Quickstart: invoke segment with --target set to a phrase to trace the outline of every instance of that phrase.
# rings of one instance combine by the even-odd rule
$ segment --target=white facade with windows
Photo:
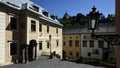
[[[101,39],[95,40],[91,38],[91,34],[81,34],[81,56],[87,58],[94,58],[101,59],[103,56],[103,49],[101,49],[103,48],[107,48],[108,46],[107,47],[107,42],[105,42],[105,41]],[[98,45],[100,45],[99,42],[100,41],[104,41],[100,44],[104,44],[102,45],[102,48],[100,46]]]

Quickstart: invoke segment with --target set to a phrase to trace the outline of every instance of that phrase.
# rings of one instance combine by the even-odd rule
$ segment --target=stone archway
[[[28,48],[28,60],[30,61],[35,60],[37,55],[36,56],[37,52],[37,41],[35,40],[30,40]]]

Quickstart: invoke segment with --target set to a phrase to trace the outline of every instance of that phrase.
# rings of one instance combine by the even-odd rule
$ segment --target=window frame
[[[88,52],[87,54],[90,58],[92,56],[91,52]]]
[[[49,33],[50,29],[49,31],[50,27],[49,24],[48,26],[47,24],[47,33]]]
[[[75,40],[75,46],[78,47],[79,47],[80,43],[79,40]]]
[[[76,52],[76,57],[79,57],[80,56],[79,52]]]
[[[104,46],[104,42],[105,41],[102,40],[98,41],[98,46],[99,48],[103,48]],[[102,42],[102,43],[101,44],[101,42]]]
[[[57,39],[56,42],[57,48],[59,45],[59,41]]]
[[[32,9],[35,11],[39,12],[39,7],[35,5],[32,5]]]
[[[19,25],[18,27],[19,21],[19,17],[13,14],[10,14],[9,17],[9,30],[16,31],[18,31]],[[11,26],[11,18],[15,18],[16,20],[16,29],[12,29]]]
[[[42,24],[39,24],[39,32],[42,32]]]
[[[18,53],[18,41],[9,41],[9,57],[14,56],[12,55],[11,54],[11,43],[17,43],[16,48],[16,54],[13,55],[17,55]]]
[[[83,47],[87,47],[87,40],[84,40],[83,43]],[[85,44],[85,42],[86,42],[86,43]]]
[[[58,34],[58,28],[56,28],[56,34]]]
[[[69,40],[69,47],[72,47],[73,41],[71,40]]]
[[[94,42],[95,41],[91,40],[89,42],[89,47],[94,47]]]
[[[63,46],[67,45],[66,44],[65,40],[64,42],[63,40]]]
[[[35,20],[31,20],[31,32],[36,32],[37,28],[36,30],[36,21]]]
[[[39,42],[39,50],[42,50],[43,49],[42,42]]]

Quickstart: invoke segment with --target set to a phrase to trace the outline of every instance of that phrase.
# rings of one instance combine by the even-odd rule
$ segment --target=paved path
[[[15,64],[3,66],[0,66],[0,68],[102,68],[104,67],[99,67],[85,64],[79,64],[67,61],[62,61],[55,59],[39,59],[37,60],[36,60],[32,62],[30,62],[26,64]]]

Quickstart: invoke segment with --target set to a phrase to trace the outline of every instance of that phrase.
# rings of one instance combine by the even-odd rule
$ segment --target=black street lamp
[[[95,36],[94,31],[96,28],[97,30],[99,19],[102,14],[97,11],[96,12],[96,8],[95,5],[92,9],[92,11],[87,15],[89,19],[89,23],[88,23],[90,31],[91,29],[92,31],[92,35],[91,33],[92,38],[94,38],[94,34]]]
[[[104,39],[107,43],[112,45],[116,45],[120,44],[120,35],[114,34],[95,34],[94,29],[95,31],[98,27],[99,21],[99,19],[102,14],[97,11],[96,12],[96,8],[95,5],[92,9],[92,11],[87,15],[89,19],[89,25],[88,25],[90,30],[92,30],[91,38],[92,37],[93,38],[97,38],[95,39],[99,38]]]

